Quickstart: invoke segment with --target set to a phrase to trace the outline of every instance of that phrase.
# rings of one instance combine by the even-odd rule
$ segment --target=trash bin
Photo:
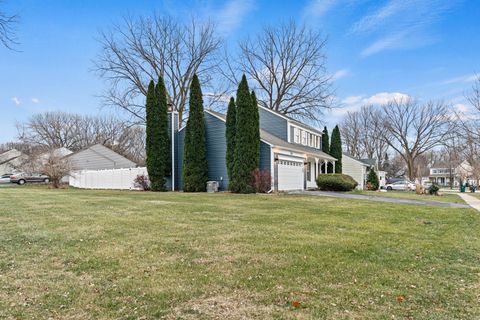
[[[460,188],[460,192],[464,193],[466,188],[464,185],[461,185]]]
[[[208,181],[207,184],[207,192],[218,192],[218,182],[216,181]]]

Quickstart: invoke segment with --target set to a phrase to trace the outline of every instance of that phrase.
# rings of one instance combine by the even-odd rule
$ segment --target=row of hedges
[[[319,189],[323,191],[351,191],[356,188],[358,184],[351,176],[343,174],[324,174],[318,176],[316,181]]]

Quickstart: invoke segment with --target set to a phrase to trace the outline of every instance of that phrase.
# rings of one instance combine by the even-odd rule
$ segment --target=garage
[[[303,161],[296,161],[284,159],[279,159],[278,164],[277,172],[278,190],[300,190],[304,189],[304,165]]]

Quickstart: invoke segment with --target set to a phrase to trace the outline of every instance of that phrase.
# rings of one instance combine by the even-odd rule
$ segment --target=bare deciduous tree
[[[330,106],[332,96],[330,88],[331,77],[327,74],[325,53],[326,39],[320,33],[303,26],[298,26],[292,21],[276,27],[265,27],[257,37],[248,39],[239,43],[240,55],[238,61],[232,62],[227,58],[226,65],[221,72],[234,84],[238,83],[238,77],[244,72],[254,83],[260,104],[273,110],[307,120],[317,121],[324,110]]]
[[[163,76],[167,89],[168,101],[179,114],[181,121],[188,105],[188,94],[192,76],[196,73],[199,77],[204,88],[208,88],[212,75],[220,59],[215,59],[215,54],[221,45],[221,40],[216,35],[213,23],[198,23],[193,19],[187,24],[178,23],[168,16],[155,15],[151,17],[142,17],[138,19],[125,18],[123,24],[114,26],[110,31],[102,33],[99,41],[102,46],[102,51],[96,62],[96,70],[102,78],[106,79],[110,85],[110,89],[104,94],[105,104],[123,109],[138,122],[145,122],[145,107],[144,103],[148,84],[150,80],[157,80],[159,76]]]
[[[424,104],[420,104],[412,98],[406,98],[392,101],[383,106],[383,121],[385,125],[384,137],[390,146],[402,156],[407,166],[408,177],[412,180],[416,177],[416,169],[415,161],[421,155],[437,146],[441,145],[449,130],[451,123],[451,119],[447,105],[441,102],[435,102],[431,101]]]
[[[379,109],[371,105],[361,106],[359,111],[348,112],[342,123],[342,136],[347,150],[352,156],[360,158],[365,157],[365,158],[376,159],[381,169],[389,146],[386,140],[386,134],[382,117],[382,111]]]
[[[15,31],[15,26],[18,22],[18,15],[14,14],[15,15],[10,15],[0,10],[0,41],[5,47],[9,49],[13,49],[16,44],[18,44]]]
[[[70,164],[69,158],[63,156],[51,150],[52,151],[48,152],[42,160],[42,167],[41,172],[49,177],[51,184],[53,188],[59,188],[61,184],[61,180],[65,177],[69,175],[72,169],[71,162]]]
[[[361,132],[364,128],[361,127],[360,120],[358,116],[358,112],[347,112],[347,113],[340,126],[342,134],[342,140],[345,146],[347,153],[354,157],[359,158],[363,157],[363,152],[361,149]]]
[[[124,122],[113,117],[100,117],[86,116],[61,112],[47,112],[33,115],[26,123],[17,124],[17,128],[19,141],[26,145],[35,146],[40,146],[44,149],[52,149],[65,147],[73,151],[77,151],[89,146],[99,143],[106,146],[140,164],[144,162],[145,142],[145,129],[141,126],[132,126]]]

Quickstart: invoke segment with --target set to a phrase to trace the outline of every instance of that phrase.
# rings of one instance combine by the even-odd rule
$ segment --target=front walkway
[[[466,193],[457,193],[457,195],[461,197],[467,204],[478,211],[480,211],[480,199]]]
[[[290,194],[299,194],[304,195],[319,196],[341,198],[347,199],[366,200],[376,201],[399,204],[426,205],[442,207],[453,208],[468,208],[472,207],[480,211],[480,200],[474,199],[479,202],[477,204],[478,207],[474,207],[468,200],[464,199],[469,205],[461,204],[449,203],[430,201],[424,201],[392,198],[377,196],[360,195],[354,194],[336,192],[314,191],[291,191]],[[469,198],[473,198],[472,196],[468,196]]]

